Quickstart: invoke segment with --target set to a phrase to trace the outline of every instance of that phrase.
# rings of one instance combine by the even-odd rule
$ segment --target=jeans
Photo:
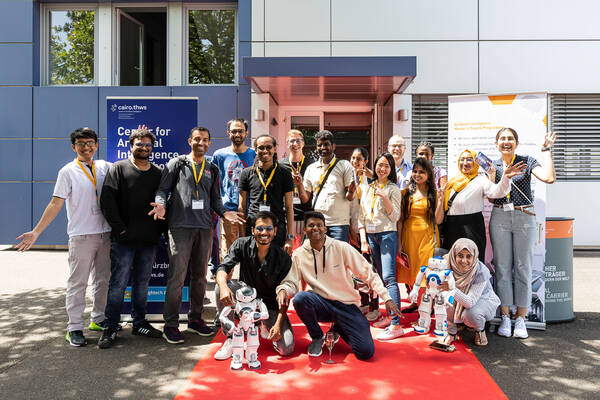
[[[537,226],[535,217],[518,210],[508,211],[498,208],[493,208],[489,226],[491,243],[493,248],[493,262],[495,266],[495,274],[496,290],[502,306],[516,305],[517,307],[528,308],[532,299],[531,280],[532,276],[533,254],[537,232]]]
[[[353,352],[359,360],[366,360],[372,357],[374,353],[374,345],[370,330],[370,324],[355,304],[345,304],[338,301],[328,300],[314,293],[304,291],[296,294],[293,299],[294,307],[299,317],[306,326],[309,333],[312,339],[323,338],[323,332],[318,323],[319,322],[333,322],[336,330],[344,341],[349,344]]]
[[[133,319],[133,325],[138,326],[145,320],[148,289],[149,282],[156,252],[156,246],[152,245],[143,246],[127,245],[117,243],[113,241],[110,248],[111,270],[105,314],[107,319],[108,326],[116,328],[120,320],[120,315],[124,300],[124,293],[131,276],[131,300],[132,306],[131,315]]]
[[[349,225],[340,225],[336,226],[331,226],[327,227],[327,235],[335,239],[349,243],[350,239]]]
[[[400,294],[396,277],[396,259],[398,243],[398,235],[397,231],[386,231],[388,232],[372,233],[367,234],[368,243],[371,249],[371,258],[376,270],[381,278],[393,301],[400,306]],[[394,315],[391,322],[392,325],[400,325],[400,316]]]

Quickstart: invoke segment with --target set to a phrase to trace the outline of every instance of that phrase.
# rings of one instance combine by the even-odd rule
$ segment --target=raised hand
[[[512,164],[509,166],[504,170],[504,174],[507,178],[511,178],[515,176],[520,175],[524,173],[527,167],[527,164],[522,161],[520,161],[520,162]]]
[[[557,137],[556,132],[549,132],[551,131],[547,132],[544,138],[543,147],[552,148],[555,142]]]

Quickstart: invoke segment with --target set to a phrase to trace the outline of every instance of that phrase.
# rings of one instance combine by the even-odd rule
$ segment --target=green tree
[[[50,37],[49,68],[50,66],[49,83],[58,85],[65,84],[86,84],[93,83],[94,77],[94,11],[66,11],[66,22],[62,25],[51,25]]]
[[[189,12],[189,84],[234,83],[235,65],[235,12],[231,10],[198,10]]]

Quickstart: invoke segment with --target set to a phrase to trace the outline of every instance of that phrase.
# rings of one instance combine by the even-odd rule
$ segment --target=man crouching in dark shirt
[[[234,306],[235,292],[244,285],[254,287],[257,291],[257,298],[261,298],[269,311],[269,317],[261,327],[261,336],[265,339],[272,340],[275,350],[281,355],[285,356],[291,354],[294,348],[294,338],[292,328],[286,313],[287,306],[278,307],[275,289],[291,269],[291,258],[284,250],[277,246],[270,246],[276,234],[278,221],[276,216],[268,211],[259,211],[255,216],[251,232],[252,236],[241,237],[234,242],[223,262],[218,268],[216,277],[217,287],[217,310],[219,314],[225,306]],[[223,326],[223,332],[228,338],[214,356],[216,360],[225,360],[231,357],[232,351],[231,334]],[[228,274],[232,271],[237,263],[241,264],[239,281],[227,279]]]

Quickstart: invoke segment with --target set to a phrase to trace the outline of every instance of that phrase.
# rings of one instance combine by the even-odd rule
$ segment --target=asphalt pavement
[[[67,252],[34,250],[26,254],[4,249],[0,254],[1,277],[0,286],[0,399],[171,399],[176,395],[212,339],[184,333],[186,340],[183,345],[170,345],[161,339],[149,339],[132,336],[130,324],[121,332],[117,344],[111,349],[99,350],[96,344],[101,333],[84,331],[89,343],[85,348],[70,347],[64,338],[66,321],[64,293],[67,274]],[[574,302],[575,318],[573,322],[548,325],[546,331],[530,331],[530,337],[525,340],[500,337],[488,332],[489,346],[481,348],[472,345],[473,333],[465,332],[460,335],[506,395],[511,399],[600,399],[600,304],[598,300],[600,289],[600,253],[576,253],[574,260]],[[209,281],[208,301],[205,306],[205,320],[212,321],[215,315],[214,296],[214,281]],[[89,319],[89,306],[85,314]],[[163,328],[158,322],[154,327]]]

